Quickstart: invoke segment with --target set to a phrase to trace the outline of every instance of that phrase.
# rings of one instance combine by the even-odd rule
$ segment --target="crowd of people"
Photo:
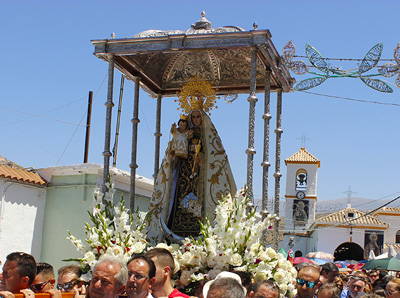
[[[133,256],[127,263],[116,257],[102,256],[92,268],[92,279],[88,284],[81,279],[82,269],[76,265],[67,265],[60,268],[56,280],[53,267],[47,263],[36,263],[34,257],[26,253],[20,252],[15,252],[8,255],[1,274],[0,295],[4,298],[14,298],[16,293],[22,293],[25,298],[34,298],[36,293],[49,293],[52,298],[61,298],[63,293],[73,293],[73,298],[116,298],[123,296],[130,298],[155,298],[178,297],[187,298],[191,297],[208,298],[277,298],[281,296],[279,286],[271,280],[264,280],[255,285],[251,277],[245,272],[222,272],[213,280],[209,281],[194,289],[190,296],[173,287],[174,261],[172,254],[168,250],[161,248],[150,249],[146,254]],[[378,298],[382,297],[391,298],[400,298],[400,278],[390,275],[387,271],[373,270],[368,272],[358,271],[347,273],[340,273],[338,267],[333,263],[327,263],[321,266],[304,263],[296,265],[298,273],[296,281],[297,295],[293,298],[362,298]]]

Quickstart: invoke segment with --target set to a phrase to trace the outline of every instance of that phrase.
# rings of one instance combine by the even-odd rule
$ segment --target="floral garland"
[[[201,228],[199,240],[185,238],[181,247],[176,245],[170,246],[162,243],[156,246],[169,249],[175,258],[179,278],[176,282],[177,286],[188,287],[199,282],[213,279],[222,271],[245,271],[253,277],[255,283],[270,279],[278,284],[282,295],[293,298],[295,289],[295,280],[297,272],[290,262],[286,260],[282,254],[276,252],[271,248],[265,248],[261,242],[263,230],[272,228],[271,221],[276,215],[268,215],[264,220],[256,222],[256,211],[246,212],[246,207],[249,200],[246,193],[246,189],[242,189],[234,199],[229,196],[222,199],[216,209],[215,226],[211,225],[209,219]]]
[[[79,262],[84,271],[90,274],[89,270],[95,263],[101,255],[110,255],[118,257],[127,262],[133,254],[143,253],[148,245],[146,240],[147,233],[145,220],[138,215],[138,212],[131,213],[125,209],[125,203],[122,197],[117,205],[114,205],[113,198],[115,191],[114,186],[106,182],[106,192],[103,194],[98,186],[94,191],[93,196],[93,205],[92,212],[88,211],[92,224],[85,223],[86,244],[83,244],[82,240],[78,239],[68,231],[69,235],[68,239],[75,245],[78,251],[82,254],[82,258],[65,260],[66,261],[75,261]],[[90,275],[86,277],[90,279]]]

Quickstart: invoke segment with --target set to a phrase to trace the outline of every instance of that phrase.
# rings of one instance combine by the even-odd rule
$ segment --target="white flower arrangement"
[[[271,279],[279,285],[282,296],[290,297],[294,296],[296,271],[290,262],[286,260],[282,254],[276,252],[271,248],[264,247],[262,243],[262,235],[264,230],[272,229],[271,221],[276,215],[269,215],[263,220],[256,222],[256,211],[246,212],[248,200],[246,189],[242,189],[235,198],[228,196],[222,199],[216,209],[215,226],[211,225],[209,220],[201,227],[200,236],[197,240],[186,238],[179,248],[170,246],[165,248],[170,250],[179,264],[180,272],[180,278],[176,282],[178,286],[185,287],[192,283],[214,279],[222,271],[231,271],[235,270],[248,272],[253,278],[256,283],[266,279]]]
[[[113,199],[115,191],[114,187],[110,183],[106,183],[107,191],[103,194],[100,188],[96,188],[93,193],[93,205],[92,212],[88,211],[92,224],[85,223],[86,244],[82,244],[82,240],[78,239],[68,231],[69,235],[67,238],[75,245],[77,249],[83,256],[77,259],[70,259],[65,261],[78,261],[85,272],[89,271],[101,255],[110,255],[118,257],[127,262],[133,254],[137,254],[145,252],[147,245],[146,237],[147,233],[145,219],[140,217],[137,212],[132,213],[125,209],[125,203],[122,197],[118,204],[114,206]],[[103,203],[103,197],[106,203]]]

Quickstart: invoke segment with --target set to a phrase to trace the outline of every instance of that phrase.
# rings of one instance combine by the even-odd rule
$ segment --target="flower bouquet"
[[[253,277],[255,283],[265,280],[270,279],[276,282],[280,288],[281,294],[289,297],[293,296],[295,288],[295,278],[298,274],[290,262],[286,260],[282,254],[276,252],[271,248],[264,247],[262,243],[262,235],[265,230],[272,229],[271,221],[276,215],[268,215],[262,220],[257,221],[256,211],[247,212],[246,210],[249,199],[246,193],[246,189],[242,189],[234,198],[228,196],[222,199],[216,209],[215,225],[211,225],[209,219],[202,225],[199,239],[186,238],[180,247],[174,246],[167,247],[174,256],[178,264],[179,278],[176,282],[180,287],[187,287],[199,282],[213,279],[222,271],[245,271]]]
[[[70,259],[64,261],[78,261],[85,272],[88,272],[101,255],[110,255],[118,257],[127,262],[132,255],[142,253],[145,251],[147,244],[146,238],[147,234],[145,219],[140,217],[138,212],[131,213],[130,210],[126,210],[124,200],[122,197],[117,205],[114,205],[113,200],[115,189],[110,183],[106,183],[106,192],[104,193],[98,188],[95,189],[93,195],[93,206],[92,211],[88,211],[92,224],[85,223],[86,244],[72,235],[68,230],[69,235],[68,239],[75,245],[78,251],[82,253],[82,257],[77,259]]]

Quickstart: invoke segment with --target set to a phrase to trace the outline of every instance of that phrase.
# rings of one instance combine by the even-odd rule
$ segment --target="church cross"
[[[306,142],[308,140],[310,140],[310,138],[306,138],[304,131],[302,135],[300,138],[296,138],[297,140],[301,140],[301,147],[304,148],[305,148]]]
[[[356,192],[354,192],[351,190],[351,186],[349,184],[349,187],[347,191],[341,192],[347,194],[348,198],[347,202],[349,206],[350,205],[351,207],[351,200],[352,194],[356,194]]]

